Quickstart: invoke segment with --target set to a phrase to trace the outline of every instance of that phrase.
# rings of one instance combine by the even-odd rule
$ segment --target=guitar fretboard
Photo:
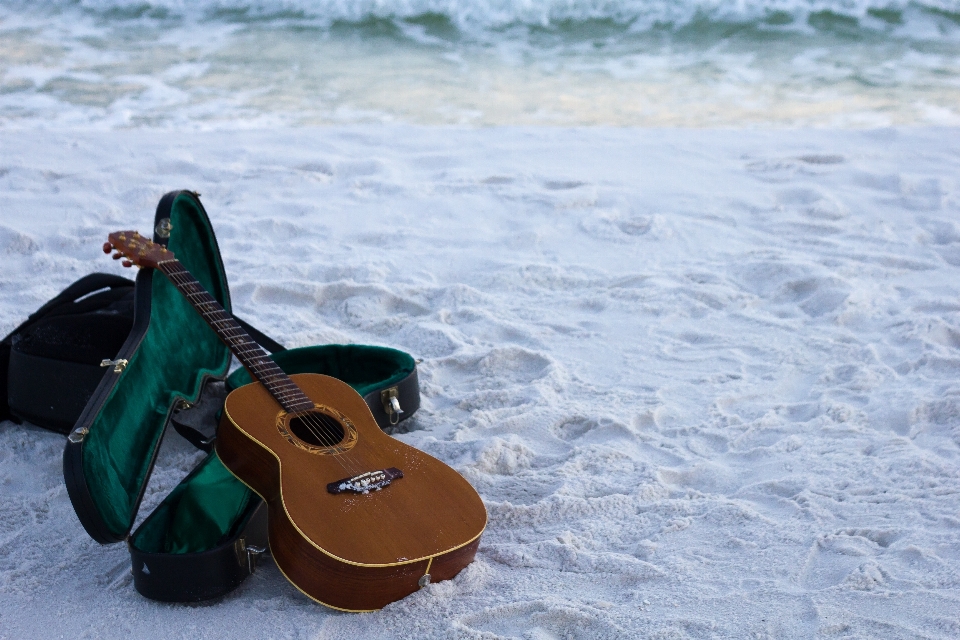
[[[314,404],[287,375],[272,361],[268,355],[225,310],[182,265],[177,258],[160,262],[157,267],[194,307],[243,365],[271,394],[284,409],[290,413],[312,409]]]

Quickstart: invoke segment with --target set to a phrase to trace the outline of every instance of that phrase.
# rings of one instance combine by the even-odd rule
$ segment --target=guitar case
[[[101,362],[117,353],[130,332],[133,321],[134,281],[107,273],[92,273],[78,280],[35,312],[0,342],[0,420],[25,421],[64,434],[70,431],[104,373]]]
[[[223,466],[212,447],[225,394],[250,380],[243,368],[227,376],[232,354],[172,284],[155,270],[143,269],[135,279],[132,328],[118,352],[110,355],[99,380],[69,433],[62,461],[67,491],[83,528],[102,545],[126,541],[130,553],[135,587],[143,596],[161,601],[188,602],[219,597],[231,591],[255,570],[257,559],[267,548],[266,505]],[[287,373],[317,372],[342,379],[361,394],[382,429],[410,417],[420,405],[416,361],[404,352],[383,347],[355,345],[327,345],[286,349],[247,324],[245,328]],[[232,311],[227,281],[213,229],[197,193],[177,190],[164,196],[157,207],[153,241],[166,245],[227,311]],[[170,425],[208,455],[132,531],[166,428]]]

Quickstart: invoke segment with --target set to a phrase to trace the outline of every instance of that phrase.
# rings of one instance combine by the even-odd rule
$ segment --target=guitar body
[[[306,595],[327,606],[348,611],[371,611],[408,595],[428,583],[451,578],[472,561],[487,521],[486,509],[473,487],[459,474],[440,461],[381,432],[364,401],[351,387],[336,379],[315,373],[289,376],[306,396],[343,426],[342,437],[312,441],[292,426],[295,415],[288,415],[260,382],[235,389],[227,398],[216,444],[217,453],[226,467],[268,503],[271,554],[283,574]],[[378,490],[330,492],[328,484],[380,470],[398,470],[403,474]]]

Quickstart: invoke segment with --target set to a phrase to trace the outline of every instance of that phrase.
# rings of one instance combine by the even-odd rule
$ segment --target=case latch
[[[392,426],[398,424],[400,417],[399,417],[403,410],[401,409],[398,397],[398,387],[395,386],[381,391],[380,399],[385,412],[389,416],[389,421]]]
[[[100,364],[101,368],[102,367],[114,366],[113,373],[119,373],[123,372],[125,368],[128,364],[128,360],[124,359],[118,359],[114,360],[108,359],[103,359]]]
[[[246,566],[249,574],[253,574],[256,568],[260,556],[268,550],[263,547],[259,547],[251,545],[247,545],[245,537],[240,537],[235,544],[235,551],[239,562],[241,566]]]

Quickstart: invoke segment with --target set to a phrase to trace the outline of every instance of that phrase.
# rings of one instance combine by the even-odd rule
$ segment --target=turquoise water
[[[0,126],[7,128],[68,127],[120,128],[131,127],[213,128],[379,122],[486,125],[789,126],[865,127],[920,124],[960,124],[960,2],[916,3],[758,1],[588,2],[547,0],[439,2],[408,0],[369,2],[0,2]]]

